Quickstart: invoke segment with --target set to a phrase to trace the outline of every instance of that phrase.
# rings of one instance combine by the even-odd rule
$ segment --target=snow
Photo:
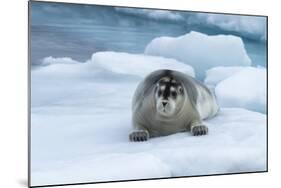
[[[262,112],[266,112],[266,90],[267,92],[266,85],[266,69],[261,67],[256,68],[252,67],[247,67],[249,68],[244,68],[231,76],[218,83],[215,88],[215,92],[220,106],[223,107],[240,107],[256,111]]]
[[[195,69],[195,71],[199,78],[204,77],[206,70],[213,67],[220,66],[247,66],[251,65],[251,61],[249,57],[246,52],[243,42],[240,37],[229,35],[220,35],[210,36],[197,32],[192,31],[192,32],[186,34],[178,37],[159,37],[154,39],[147,45],[145,50],[145,54],[152,55],[161,56],[169,58],[173,58],[190,65]]]
[[[258,171],[266,171],[266,115],[241,108],[222,108],[216,117],[205,122],[210,132],[208,136],[196,137],[187,132],[151,139],[147,142],[137,143],[129,142],[128,135],[133,129],[131,125],[131,100],[136,87],[146,73],[151,70],[162,67],[159,62],[168,63],[164,66],[173,66],[186,72],[191,72],[191,67],[174,60],[143,55],[109,52],[93,54],[92,59],[85,62],[73,63],[64,63],[63,58],[56,58],[54,63],[32,70],[31,75],[31,107],[31,185],[35,185],[109,181],[183,176]],[[252,84],[253,90],[258,89],[265,91],[261,86],[259,76],[263,70],[251,68],[245,72],[241,71],[219,82],[217,90],[220,97],[224,94],[227,84],[231,81],[231,86],[236,87],[233,82]],[[245,93],[236,91],[237,95],[244,97]],[[256,84],[251,83],[254,79]],[[128,62],[133,63],[133,67]]]

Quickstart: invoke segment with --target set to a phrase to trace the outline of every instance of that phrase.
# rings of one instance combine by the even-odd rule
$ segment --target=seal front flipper
[[[143,141],[147,141],[149,138],[149,132],[146,130],[135,130],[137,131],[133,131],[129,136],[130,141],[135,142]]]
[[[203,125],[201,121],[195,121],[197,122],[193,122],[191,125],[191,132],[193,136],[200,136],[208,134],[208,127],[204,125]]]

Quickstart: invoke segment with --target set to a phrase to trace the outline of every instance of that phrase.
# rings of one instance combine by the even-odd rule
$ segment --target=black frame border
[[[199,11],[187,10],[165,9],[158,8],[138,7],[129,6],[111,5],[92,4],[83,3],[63,2],[49,1],[33,0],[29,0],[28,3],[28,64],[28,71],[27,75],[28,85],[28,92],[27,90],[28,98],[28,123],[27,121],[28,127],[28,188],[43,187],[68,186],[77,185],[109,183],[127,182],[140,181],[148,181],[155,180],[174,179],[183,178],[200,177],[217,176],[230,175],[249,174],[264,173],[269,172],[268,167],[268,24],[268,20],[269,20],[267,15],[251,14],[245,14],[222,12],[215,12]],[[31,2],[36,2],[50,4],[62,4],[83,5],[94,6],[111,7],[139,9],[158,10],[163,10],[185,12],[201,13],[212,14],[235,15],[240,16],[249,16],[262,17],[266,18],[266,38],[265,42],[266,48],[266,114],[265,112],[266,118],[266,169],[261,171],[240,172],[230,173],[220,173],[216,174],[196,175],[187,176],[167,177],[156,178],[138,179],[120,180],[112,181],[87,182],[79,183],[57,184],[51,184],[31,186],[31,181],[31,28],[30,30],[31,22]]]

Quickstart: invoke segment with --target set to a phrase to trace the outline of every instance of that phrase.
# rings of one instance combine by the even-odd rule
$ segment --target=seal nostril
[[[162,102],[163,106],[166,106],[167,102]]]

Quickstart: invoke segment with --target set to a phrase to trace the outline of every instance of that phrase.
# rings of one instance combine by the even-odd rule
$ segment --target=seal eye
[[[174,97],[174,99],[177,95],[178,94],[174,91],[172,92],[171,93],[172,97]]]
[[[178,89],[178,90],[180,94],[183,94],[183,89],[180,85]]]

